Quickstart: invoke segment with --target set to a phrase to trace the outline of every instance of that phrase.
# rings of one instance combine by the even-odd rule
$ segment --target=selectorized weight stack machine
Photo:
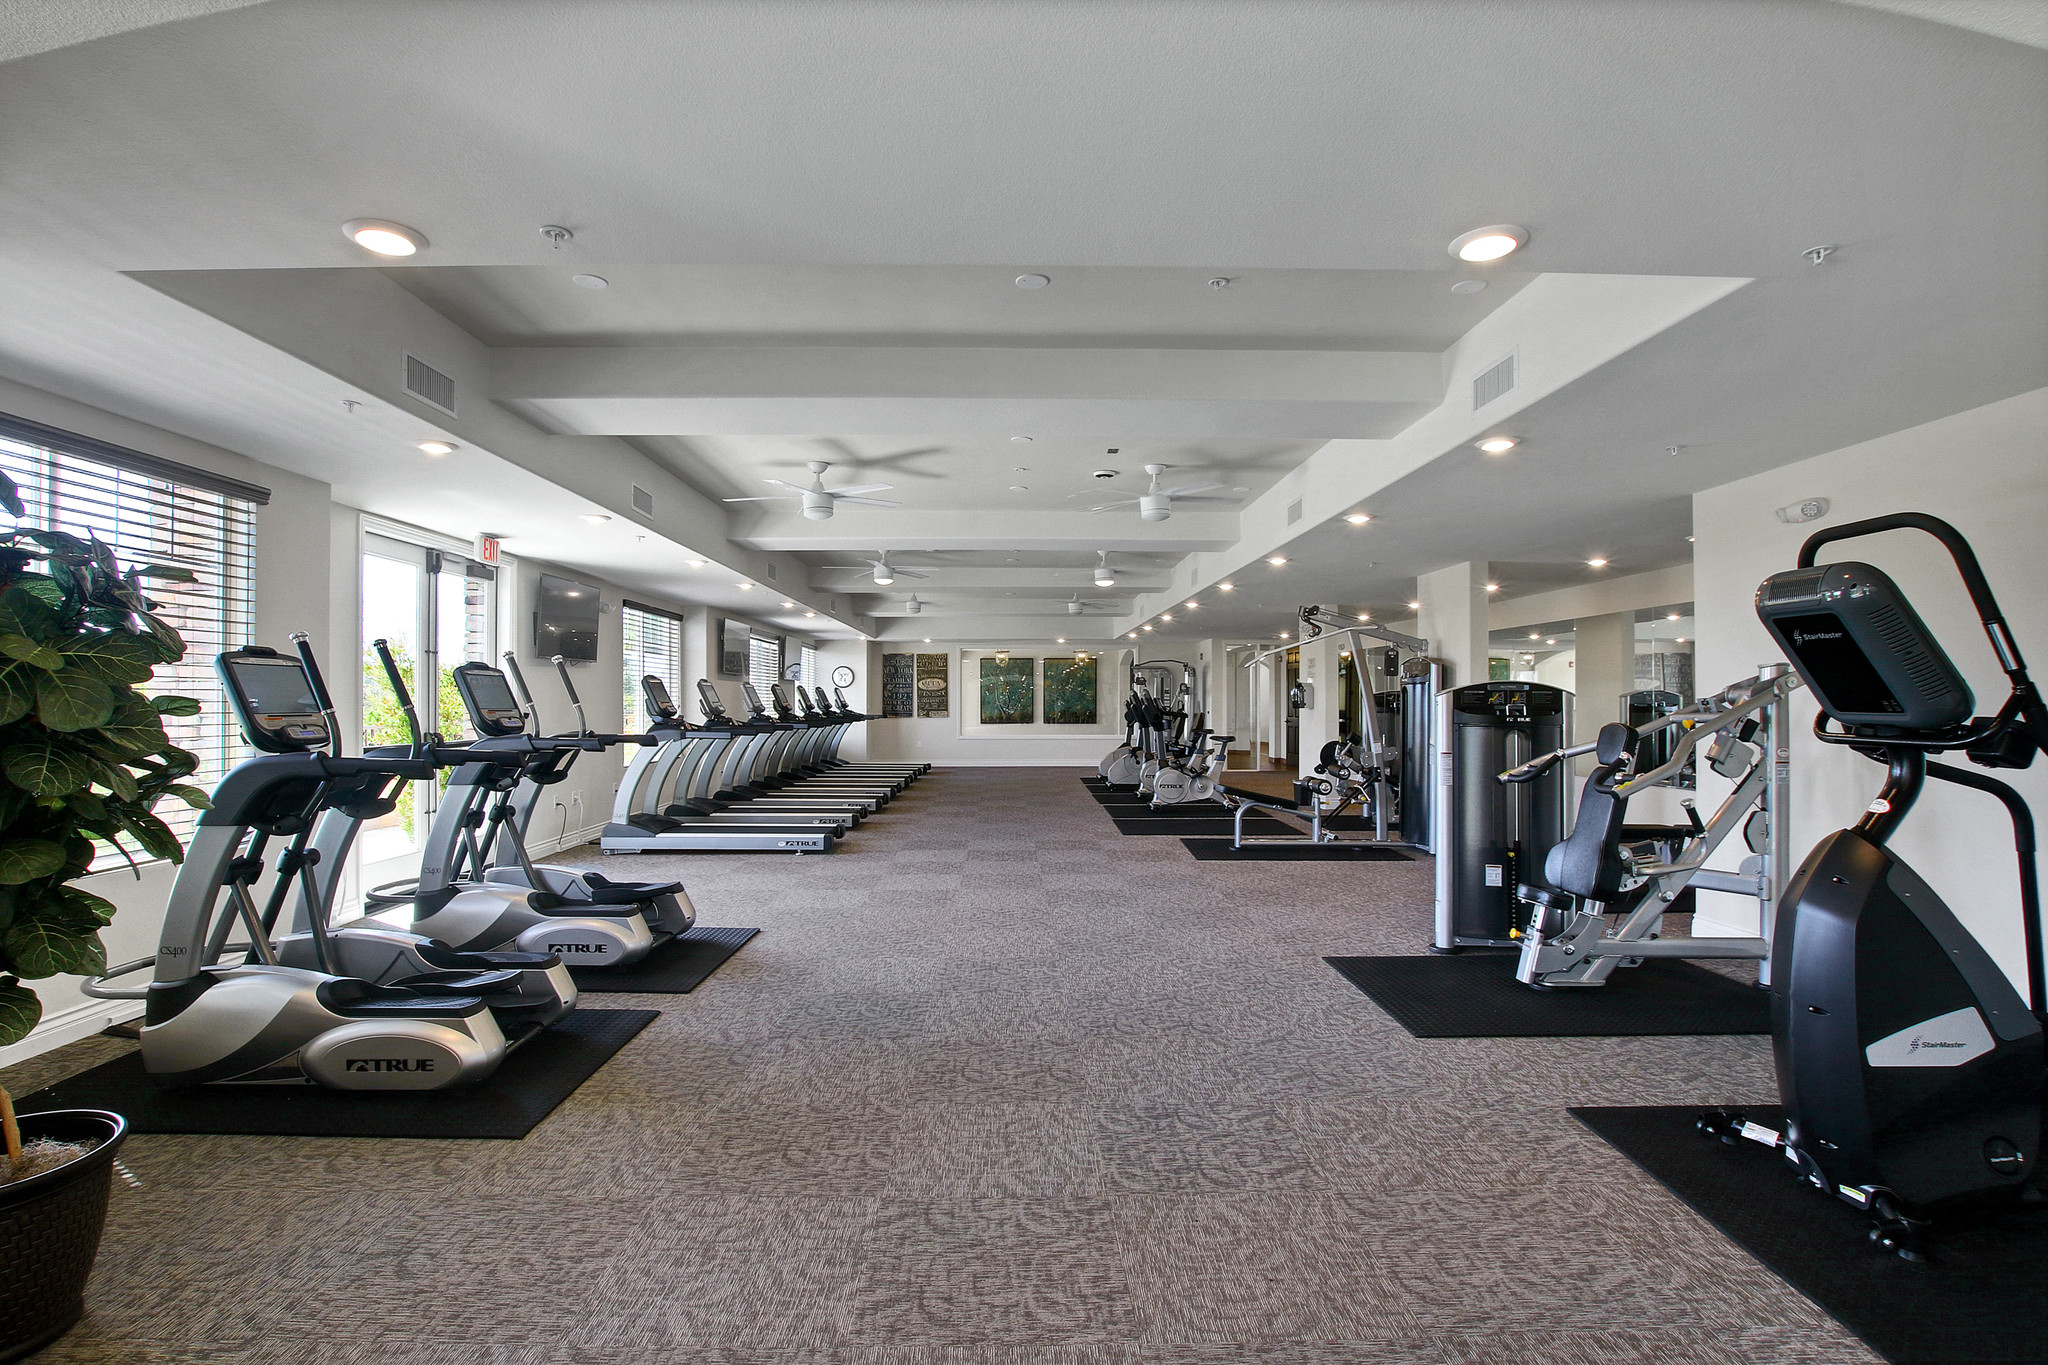
[[[1474,683],[1441,693],[1436,698],[1434,824],[1431,845],[1436,857],[1435,952],[1453,953],[1468,947],[1515,947],[1529,907],[1516,893],[1520,883],[1539,878],[1547,850],[1564,839],[1571,792],[1568,766],[1558,765],[1527,783],[1503,785],[1497,775],[1567,743],[1572,721],[1572,694],[1553,686],[1523,681]]]

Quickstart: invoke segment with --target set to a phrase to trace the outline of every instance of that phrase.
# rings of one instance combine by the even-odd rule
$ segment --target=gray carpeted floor
[[[666,1013],[522,1143],[136,1137],[126,1151],[142,1188],[117,1187],[86,1323],[38,1362],[234,1362],[407,1365],[940,1365],[1252,1365],[1873,1361],[1868,1351],[1567,1116],[1566,1105],[1772,1099],[1767,1038],[1416,1041],[1319,960],[1322,955],[1421,951],[1428,933],[1431,864],[1197,864],[1171,839],[1123,838],[1067,769],[938,771],[826,857],[707,856],[605,860],[612,876],[681,875],[707,922],[766,929],[694,996],[605,998]],[[0,1076],[24,1089],[128,1046],[95,1039]]]

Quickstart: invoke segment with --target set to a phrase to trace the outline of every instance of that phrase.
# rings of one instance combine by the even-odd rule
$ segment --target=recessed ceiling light
[[[1501,259],[1511,254],[1527,242],[1528,233],[1518,226],[1502,224],[1480,228],[1464,233],[1453,239],[1448,250],[1456,259],[1473,263],[1483,263]]]
[[[1665,618],[1668,621],[1677,621],[1681,619],[1681,614],[1675,613],[1668,613]]]
[[[687,567],[694,569],[699,569],[705,567],[706,561],[699,559],[686,560]]]
[[[1150,632],[1154,629],[1152,625],[1146,624],[1141,626],[1141,631]]]
[[[1029,487],[1025,485],[1010,485],[1008,491],[1029,491]]]
[[[1517,441],[1512,438],[1504,436],[1495,436],[1487,438],[1475,443],[1479,449],[1488,454],[1500,454],[1515,448]]]
[[[1032,443],[1034,438],[1027,435],[1014,435],[1009,438],[1012,443],[1027,444]]]
[[[576,274],[571,277],[572,283],[579,287],[589,290],[602,290],[608,288],[609,282],[605,277],[593,274]]]
[[[1170,622],[1173,618],[1170,613],[1163,613],[1161,619],[1164,622]]]
[[[1136,632],[1130,632],[1126,638],[1137,639],[1139,634]]]
[[[350,220],[343,225],[345,236],[368,251],[387,257],[409,257],[428,244],[422,234],[398,224],[383,220],[360,218]]]
[[[609,514],[595,513],[580,514],[582,519],[591,524],[603,524],[608,522],[612,519]]]
[[[1290,638],[1290,632],[1283,631],[1279,633],[1279,638],[1284,640]]]
[[[1186,604],[1187,608],[1192,609],[1196,609],[1199,605],[1198,601],[1189,600]]]
[[[1234,584],[1227,581],[1217,584],[1219,591],[1228,592],[1234,590]]]
[[[1067,642],[1065,637],[1058,637],[1055,643],[1064,644]]]
[[[1360,513],[1348,514],[1344,519],[1350,524],[1356,526],[1368,523],[1371,519],[1369,514]]]
[[[459,448],[455,443],[442,440],[426,440],[417,443],[417,448],[431,456],[445,456]]]
[[[1499,585],[1496,583],[1489,583],[1485,585],[1485,591],[1490,593],[1499,591]]]
[[[1540,638],[1540,633],[1531,633],[1528,637],[1531,640],[1536,640]]]
[[[1687,543],[1696,543],[1696,537],[1690,535],[1686,537]]]
[[[1470,295],[1483,291],[1487,286],[1487,282],[1483,280],[1468,279],[1459,281],[1451,286],[1451,292],[1460,295]]]
[[[1409,610],[1414,610],[1419,611],[1421,607],[1420,601],[1411,601],[1405,604]]]
[[[742,582],[735,585],[741,590],[752,590],[753,586],[751,583],[746,582]]]
[[[793,601],[789,601],[785,600],[780,603],[780,606],[785,609],[794,609],[796,605]]]
[[[1028,290],[1037,290],[1048,286],[1051,282],[1050,277],[1044,274],[1028,273],[1017,276],[1014,281],[1017,288]]]
[[[1609,562],[1608,559],[1596,557],[1585,561],[1588,567],[1598,569],[1607,567]]]
[[[1547,638],[1544,642],[1548,645],[1555,645],[1558,641],[1554,638]]]
[[[1285,565],[1289,561],[1283,556],[1271,556],[1266,561],[1269,565],[1277,568]]]
[[[1686,637],[1677,637],[1676,640],[1677,643],[1686,643]]]
[[[922,642],[927,644],[932,643],[932,637],[923,637]]]
[[[806,619],[814,619],[818,614],[814,611],[806,611],[804,614]]]
[[[1369,613],[1358,613],[1356,619],[1360,622],[1369,622],[1371,618]]]

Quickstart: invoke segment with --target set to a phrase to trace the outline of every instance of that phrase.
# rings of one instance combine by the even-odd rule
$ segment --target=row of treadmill
[[[223,777],[200,819],[174,883],[155,955],[111,968],[83,988],[99,998],[143,1001],[142,1058],[147,1072],[173,1085],[317,1085],[341,1091],[433,1091],[473,1084],[494,1072],[507,1055],[577,1007],[577,973],[627,970],[691,931],[697,915],[680,881],[618,881],[591,870],[535,862],[526,834],[543,794],[566,778],[578,756],[626,745],[634,751],[603,846],[615,852],[740,851],[824,852],[889,802],[930,765],[847,763],[836,752],[847,730],[869,718],[822,692],[771,690],[775,715],[748,684],[749,717],[733,720],[707,683],[700,688],[703,724],[685,724],[659,678],[641,680],[655,724],[641,734],[592,731],[563,659],[553,660],[579,721],[569,732],[545,735],[517,664],[463,663],[452,675],[476,738],[454,744],[422,729],[404,677],[386,641],[373,643],[411,731],[411,742],[341,754],[334,707],[305,635],[291,654],[253,645],[217,656],[223,690],[254,753]],[[344,868],[364,827],[396,812],[407,782],[444,782],[417,877],[369,889],[364,916],[336,921]],[[113,984],[149,970],[146,987]]]

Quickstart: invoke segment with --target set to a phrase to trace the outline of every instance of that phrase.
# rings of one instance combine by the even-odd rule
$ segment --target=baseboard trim
[[[98,1033],[109,1026],[139,1018],[143,1012],[142,1002],[87,1000],[46,1016],[27,1037],[16,1043],[0,1048],[0,1068],[17,1064],[69,1043]]]

